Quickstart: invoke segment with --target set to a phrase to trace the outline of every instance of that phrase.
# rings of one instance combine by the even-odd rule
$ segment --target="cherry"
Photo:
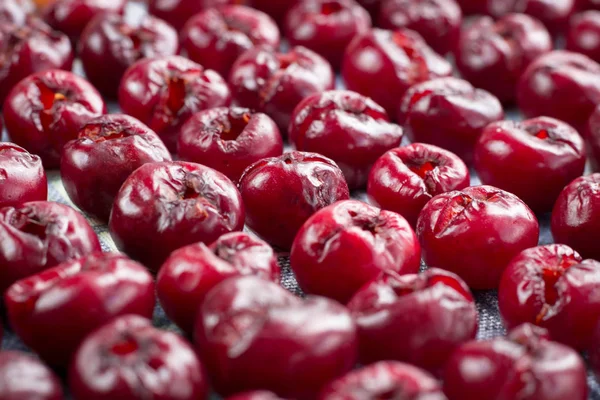
[[[136,315],[128,315],[113,320],[92,333],[82,342],[74,356],[69,371],[69,383],[74,397],[80,399],[143,399],[180,400],[203,400],[208,398],[208,384],[203,367],[191,346],[179,335],[153,327],[151,321]]]
[[[246,2],[243,0],[148,0],[148,6],[149,12],[157,17],[166,21],[178,30],[183,28],[188,19],[206,9],[232,4],[241,4]],[[278,2],[283,2],[283,0],[278,0]]]
[[[427,202],[436,195],[455,190],[460,190],[470,186],[470,176],[467,167],[457,156],[450,152],[432,145],[416,143],[406,146],[390,150],[377,160],[370,173],[367,189],[368,196],[381,208],[399,213],[414,227],[421,211]]]
[[[0,354],[0,396],[2,399],[9,400],[29,399],[34,400],[63,400],[64,396],[60,381],[51,370],[36,358],[28,354],[15,351],[3,350]]]
[[[285,16],[294,5],[301,0],[279,0],[275,1],[271,0],[246,0],[252,7],[260,10],[268,14],[277,22],[281,25],[284,23]],[[228,0],[231,1],[244,1],[242,0]]]
[[[229,89],[226,83],[220,75],[214,71],[205,69],[198,64],[179,56],[169,56],[142,60],[130,67],[123,77],[119,91],[119,103],[122,110],[146,124],[159,135],[170,151],[175,152],[179,133],[183,124],[195,113],[207,109],[229,105],[231,98]]]
[[[515,195],[491,186],[477,186],[438,195],[427,203],[420,214],[417,224],[417,234],[423,250],[424,261],[429,265],[445,269],[457,274],[473,289],[490,289],[497,288],[504,270],[512,258],[524,249],[535,246],[538,242],[539,232],[539,224],[533,212]]]
[[[406,29],[394,31],[378,29],[373,29],[365,34],[356,36],[348,46],[345,55],[342,65],[342,76],[348,89],[355,91],[373,99],[377,103],[384,107],[389,115],[394,115],[402,97],[409,87],[418,83],[440,77],[452,75],[452,68],[450,64],[428,46],[421,36],[414,32]]]
[[[589,10],[587,9],[594,10],[600,10],[600,1],[598,0],[576,0],[576,3],[579,9],[584,10]]]
[[[241,197],[234,184],[222,174],[208,167],[198,164],[186,162],[157,162],[143,165],[131,174],[123,184],[115,199],[109,222],[110,232],[118,247],[132,257],[139,260],[151,270],[156,270],[174,250],[196,242],[211,243],[224,233],[242,230],[244,223],[244,208]]]
[[[290,248],[297,232],[307,219],[317,211],[337,201],[349,199],[349,190],[341,171],[333,161],[316,153],[298,152],[290,152],[278,157],[264,159],[253,164],[247,168],[240,180],[239,186],[247,214],[246,225],[271,244],[286,250]]]
[[[587,144],[588,153],[594,171],[600,171],[600,104],[594,110],[590,116],[586,127],[584,131],[582,132],[586,140]]]
[[[196,348],[206,365],[215,388],[222,396],[246,390],[269,390],[285,398],[313,398],[320,388],[329,381],[350,370],[356,362],[357,350],[356,328],[348,311],[341,305],[331,300],[319,297],[298,298],[275,283],[252,276],[230,278],[212,289],[207,295],[196,320],[195,337]]]
[[[11,23],[17,25],[21,25],[25,24],[28,16],[33,14],[35,10],[35,6],[32,0],[3,0],[0,4],[0,20],[3,24],[7,23]]]
[[[261,390],[251,391],[236,394],[232,396],[227,397],[226,400],[283,400],[275,394],[273,392]]]
[[[482,183],[498,187],[516,195],[535,211],[541,213],[551,211],[554,204],[562,189],[574,179],[583,174],[586,161],[585,149],[583,140],[576,130],[561,121],[546,117],[540,117],[520,122],[510,121],[500,121],[487,126],[480,137],[475,150],[475,168]]]
[[[246,168],[253,163],[267,157],[276,157],[283,154],[283,143],[280,131],[272,119],[265,114],[254,112],[247,108],[235,107],[218,107],[199,112],[191,117],[182,128],[179,136],[178,147],[178,154],[180,159],[200,163],[220,171],[233,181],[237,182]]]
[[[11,207],[0,208],[0,266],[0,293],[4,293],[7,288],[16,281],[37,273],[66,261],[74,260],[101,249],[100,243],[95,233],[83,216],[70,207],[58,203],[42,201],[34,201]]]
[[[246,233],[236,232],[223,235],[209,246],[202,243],[198,243],[187,246],[173,252],[160,269],[157,279],[157,291],[158,297],[167,315],[189,335],[193,332],[194,323],[200,307],[207,293],[211,289],[228,278],[241,275],[254,275],[278,283],[280,274],[276,255],[267,243]]]
[[[420,247],[415,234],[406,220],[398,214],[380,209],[355,200],[349,200],[336,203],[317,212],[303,225],[295,238],[291,252],[290,262],[300,287],[307,292],[330,297],[345,304],[362,287],[383,272],[395,272],[399,274],[416,273],[419,269],[421,254]]]
[[[360,5],[368,11],[372,18],[376,21],[380,11],[382,0],[357,0]]]
[[[26,202],[42,200],[46,200],[48,190],[46,173],[43,168],[41,160],[38,156],[30,154],[23,148],[8,142],[0,142],[0,180],[2,189],[0,192],[0,208],[11,206],[16,206]]]
[[[600,11],[595,10],[591,10],[573,16],[570,21],[569,29],[566,38],[566,49],[574,52],[583,54],[598,62],[600,61]]]
[[[60,158],[63,147],[67,142],[77,137],[80,128],[88,121],[105,113],[106,106],[102,98],[92,85],[82,78],[70,72],[59,70],[47,70],[29,76],[17,84],[10,93],[4,104],[3,113],[7,131],[12,140],[29,151],[40,156],[45,168],[57,168],[60,164]]]

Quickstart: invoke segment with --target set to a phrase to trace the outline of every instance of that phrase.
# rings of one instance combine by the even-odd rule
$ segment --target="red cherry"
[[[48,190],[46,173],[43,168],[41,160],[38,156],[30,154],[23,148],[8,142],[0,142],[0,180],[2,183],[2,189],[0,192],[0,208],[11,206],[16,206],[26,202],[42,200],[46,200]]]
[[[0,354],[0,397],[7,400],[31,399],[40,400],[64,400],[63,390],[60,381],[50,369],[33,356],[21,352],[4,350]]]

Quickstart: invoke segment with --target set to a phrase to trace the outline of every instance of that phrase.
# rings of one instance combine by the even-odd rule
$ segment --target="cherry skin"
[[[368,11],[372,18],[376,21],[380,11],[382,0],[357,0],[360,5]]]
[[[109,224],[111,235],[120,249],[152,270],[156,270],[174,250],[196,242],[211,243],[224,233],[243,230],[244,222],[244,208],[241,197],[234,184],[222,174],[208,167],[198,164],[186,162],[161,162],[145,164],[132,173],[123,184],[116,197],[111,214]]]
[[[34,356],[22,352],[3,350],[0,354],[0,398],[8,400],[30,399],[41,400],[64,400],[63,390],[60,381],[51,370]]]
[[[220,75],[212,70],[205,69],[198,64],[179,56],[168,56],[156,58],[140,60],[128,69],[121,82],[119,92],[119,104],[124,113],[131,115],[147,125],[159,135],[169,150],[175,152],[179,133],[183,124],[194,114],[202,110],[229,105],[231,100],[231,95],[226,83]]]
[[[341,171],[333,161],[316,153],[300,152],[288,152],[279,157],[263,159],[249,166],[240,179],[239,187],[247,213],[247,225],[267,242],[285,250],[290,248],[297,232],[308,218],[319,210],[340,200],[349,199],[349,190]]]
[[[101,250],[100,243],[94,231],[83,216],[68,206],[53,202],[38,201],[24,203],[14,207],[7,207],[0,209],[0,263],[3,267],[0,271],[0,293],[4,293],[7,288],[16,281],[35,274],[64,262],[77,259],[94,252]]]
[[[569,29],[566,38],[566,49],[574,52],[584,54],[598,63],[600,60],[600,11],[595,10],[591,10],[573,16],[570,21]]]
[[[260,390],[255,391],[251,391],[240,393],[227,397],[226,400],[284,400],[272,392],[268,391]]]
[[[189,58],[209,69],[213,69],[226,78],[229,74],[232,66],[239,56],[249,49],[259,45],[267,45],[278,49],[280,42],[280,34],[276,23],[267,14],[249,7],[238,5],[207,9],[190,18],[182,30],[181,35],[181,48]]]
[[[553,47],[552,38],[543,24],[534,18],[524,14],[509,14],[496,21],[487,16],[479,17],[470,23],[462,30],[455,53],[457,66],[463,77],[477,87],[487,90],[496,96],[503,102],[509,102],[514,101],[519,78],[533,61],[541,55],[550,52]]]
[[[378,29],[373,29],[365,34],[356,36],[346,49],[341,72],[347,88],[371,98],[386,109],[389,115],[394,115],[404,94],[412,85],[439,77],[450,76],[453,72],[450,64],[428,46],[421,36],[414,32],[406,29],[394,31]]]
[[[29,76],[17,84],[10,93],[4,104],[3,111],[4,119],[7,131],[12,141],[31,152],[40,156],[45,168],[57,168],[60,164],[60,158],[63,147],[67,142],[77,137],[80,128],[90,120],[101,115],[106,112],[106,106],[101,96],[91,84],[84,79],[70,72],[59,70],[47,70]]]
[[[336,203],[319,211],[304,224],[296,236],[291,251],[290,262],[300,287],[306,292],[329,297],[346,304],[358,290],[383,272],[394,272],[400,274],[418,273],[421,255],[420,247],[415,234],[406,220],[398,214],[382,210],[356,200],[350,200]]]
[[[6,23],[11,23],[17,25],[23,25],[27,19],[27,17],[33,14],[35,10],[35,5],[32,0],[5,0],[0,3],[0,20],[3,24]]]
[[[346,48],[354,36],[364,34],[371,29],[371,18],[367,11],[354,0],[308,0],[299,2],[288,11],[285,22],[285,35],[292,46],[304,46],[314,51],[329,61],[334,68],[339,68]]]
[[[598,0],[576,0],[576,4],[577,4],[579,9],[584,10],[600,10],[600,1]]]
[[[404,363],[392,361],[381,361],[350,372],[329,383],[321,392],[318,398],[320,400],[333,400],[342,398],[348,400],[380,399],[384,398],[395,399],[410,399],[447,400],[437,380],[427,372],[417,367]]]
[[[559,399],[580,400],[587,400],[586,368],[583,360],[577,352],[567,346],[548,340],[547,330],[529,324],[525,324],[512,330],[507,337],[496,338],[482,341],[472,341],[463,345],[456,350],[446,365],[444,390],[449,400],[476,399],[502,400],[507,399],[540,400],[555,400]]]
[[[455,190],[460,190],[470,186],[470,175],[465,163],[452,153],[432,145],[416,143],[406,146],[390,150],[377,160],[370,173],[367,190],[370,199],[381,208],[401,214],[414,227],[421,211],[427,202],[436,195]]]
[[[273,119],[284,134],[287,130],[294,108],[307,96],[334,88],[334,75],[330,64],[324,59],[309,49],[302,47],[292,47],[288,53],[280,53],[269,47],[264,45],[253,48],[240,56],[232,68],[229,78],[229,84],[231,88],[234,101],[239,105],[265,113]]]
[[[497,288],[504,270],[512,258],[523,250],[534,246],[538,243],[539,225],[534,213],[517,196],[492,186],[477,186],[438,195],[427,203],[420,214],[417,224],[417,234],[423,250],[423,258],[427,265],[442,268],[457,274],[473,289],[490,289]]]
[[[403,28],[410,29],[420,34],[427,43],[438,53],[445,54],[454,49],[458,40],[462,19],[462,12],[455,0],[382,0],[379,16],[379,26],[386,29],[398,29]]]
[[[597,379],[600,375],[600,328],[597,324],[592,337],[591,344],[588,350],[589,360],[591,368]],[[259,397],[253,400],[261,400]],[[266,398],[263,400],[271,400]],[[237,400],[243,400],[242,398]],[[278,399],[271,399],[276,400]]]
[[[128,315],[113,320],[92,333],[82,342],[74,356],[69,370],[68,381],[74,398],[95,400],[108,399],[136,399],[187,400],[203,400],[208,398],[209,389],[203,366],[191,346],[179,335],[153,327],[151,320],[135,315]]]
[[[280,131],[272,119],[265,114],[256,112],[246,108],[236,107],[219,107],[197,112],[182,127],[178,142],[178,155],[181,160],[197,162],[220,171],[233,181],[237,182],[246,168],[253,163],[265,158],[283,155],[283,142]]]
[[[48,188],[46,174],[43,168],[41,160],[37,155],[33,155],[29,153],[21,147],[11,143],[5,142],[0,142],[0,180],[2,183],[2,189],[0,192],[0,208],[11,206],[16,206],[25,202],[46,200]]]
[[[595,173],[588,176],[577,178],[563,189],[558,198],[552,211],[551,226],[552,234],[556,243],[562,243],[572,247],[584,257],[593,259],[600,260],[600,250],[595,239],[600,227],[600,173]]]
[[[275,21],[281,25],[285,24],[284,23],[285,17],[289,11],[294,5],[301,0],[279,0],[275,2],[271,0],[246,0],[252,7],[260,10],[270,15]],[[239,0],[228,0],[231,1],[241,1]]]
[[[287,291],[277,284],[254,276],[233,277],[221,283],[209,292],[199,312],[195,327],[195,347],[206,364],[215,390],[224,396],[246,390],[269,390],[284,398],[313,398],[320,388],[329,381],[350,370],[356,362],[357,350],[356,328],[348,311],[341,305],[329,299],[314,296],[302,299]]]
[[[157,279],[157,295],[167,315],[172,320],[188,334],[193,334],[194,323],[200,307],[207,293],[219,283],[233,276],[248,275],[255,275],[274,282],[279,282],[280,273],[275,253],[267,243],[246,233],[240,232],[235,232],[224,235],[208,246],[202,243],[198,243],[187,246],[173,252],[160,269]]]
[[[490,124],[484,130],[478,141],[475,151],[475,168],[483,184],[495,186],[516,195],[536,212],[542,213],[551,211],[557,198],[564,187],[584,172],[586,158],[584,141],[575,129],[560,121],[545,116],[519,122],[511,121],[503,121]]]
[[[16,282],[6,291],[5,300],[8,317],[12,327],[26,345],[32,349],[51,365],[66,367],[79,344],[88,334],[117,316],[128,314],[138,314],[151,319],[155,303],[153,278],[143,266],[118,253],[93,253],[80,259],[63,263],[55,267]],[[49,332],[54,332],[52,341],[48,341]]]
[[[246,0],[148,0],[148,9],[151,14],[166,21],[176,29],[181,30],[190,18],[206,9],[233,4],[243,4]]]
[[[583,133],[584,137],[585,137],[588,151],[588,155],[590,159],[594,171],[600,171],[600,104],[594,110],[590,116],[586,128]]]

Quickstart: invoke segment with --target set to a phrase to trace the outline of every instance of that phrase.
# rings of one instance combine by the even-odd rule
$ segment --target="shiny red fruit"
[[[60,381],[52,371],[34,356],[22,352],[4,350],[0,354],[0,398],[7,400],[64,400],[63,390]]]
[[[476,186],[439,195],[430,200],[421,212],[417,225],[417,234],[422,247],[424,260],[428,266],[443,268],[457,274],[473,289],[490,289],[497,288],[504,270],[513,257],[523,250],[534,246],[538,243],[539,225],[534,213],[517,197],[510,193],[491,186]]]
[[[575,15],[571,18],[568,32],[566,36],[566,49],[574,52],[583,54],[598,62],[600,61],[600,11],[592,10]]]
[[[70,72],[59,70],[48,70],[31,75],[17,84],[12,90],[4,103],[3,112],[6,128],[11,140],[31,152],[40,156],[45,168],[50,169],[59,167],[61,154],[64,145],[69,141],[76,138],[81,127],[90,120],[101,115],[106,112],[106,106],[101,96],[91,84],[84,79]]]
[[[421,254],[417,237],[406,220],[396,213],[385,211],[355,200],[350,200],[337,203],[319,211],[304,224],[296,236],[291,252],[290,262],[300,287],[306,292],[326,296],[345,303],[362,287],[383,272],[394,272],[400,274],[416,273],[419,269]]]
[[[227,397],[226,400],[284,400],[272,392],[268,391],[260,390],[255,391],[251,391],[240,393]]]
[[[600,171],[600,104],[594,110],[590,116],[586,128],[582,133],[586,141],[588,151],[588,155],[594,171]]]
[[[272,119],[265,114],[256,112],[246,108],[236,107],[219,107],[201,111],[193,115],[182,127],[178,142],[178,155],[181,160],[200,163],[220,171],[233,181],[237,182],[246,168],[253,163],[265,158],[281,156],[283,152],[283,142],[280,131]]]
[[[594,10],[600,10],[600,0],[576,0],[576,3],[580,9],[585,10],[589,10],[587,9]]]
[[[247,225],[270,244],[285,249],[289,249],[298,231],[307,219],[317,211],[340,200],[349,199],[349,190],[341,170],[333,161],[316,153],[298,152],[289,152],[279,157],[264,159],[253,164],[247,168],[240,180],[239,186],[247,214]]]
[[[29,153],[23,148],[11,143],[5,142],[0,142],[0,180],[1,184],[0,197],[0,208],[11,206],[16,206],[26,202],[42,200],[46,200],[48,188],[46,174],[43,168],[41,160],[37,155],[33,155]]]
[[[32,0],[3,0],[0,4],[0,20],[3,24],[8,23],[12,23],[16,25],[23,25],[29,15],[33,14],[35,10],[35,6]]]
[[[244,232],[236,232],[224,235],[208,246],[202,243],[193,244],[174,251],[162,266],[157,278],[157,295],[167,315],[172,320],[188,334],[192,333],[198,311],[207,293],[219,283],[233,276],[254,275],[278,283],[280,274],[277,258],[271,247],[265,242]]]
[[[356,328],[348,311],[341,305],[331,300],[320,297],[299,298],[276,284],[256,277],[248,276],[228,279],[211,290],[206,298],[196,321],[195,332],[196,347],[208,370],[215,388],[222,396],[246,390],[269,390],[284,398],[313,398],[320,388],[329,381],[350,370],[356,362],[357,348]]]
[[[181,30],[187,21],[193,16],[206,9],[225,5],[245,3],[245,0],[148,0],[148,9],[151,14],[166,21],[178,30]],[[284,1],[278,0],[277,3]]]
[[[271,0],[246,0],[252,7],[260,10],[270,15],[275,21],[281,25],[283,25],[285,16],[288,12],[299,0],[279,0],[275,1]],[[228,0],[231,1],[244,1],[242,0]]]

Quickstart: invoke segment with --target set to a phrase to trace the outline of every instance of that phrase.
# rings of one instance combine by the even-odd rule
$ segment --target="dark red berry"
[[[33,155],[29,153],[23,148],[8,142],[0,142],[0,180],[1,184],[0,197],[0,208],[11,206],[16,206],[26,202],[42,200],[46,200],[48,190],[46,173],[43,168],[41,160],[37,155]]]
[[[7,400],[64,400],[63,390],[60,381],[51,370],[36,358],[28,354],[15,351],[3,350],[0,354],[0,398]]]
[[[594,171],[600,171],[600,105],[595,108],[590,117],[587,124],[586,129],[582,132],[586,140],[588,147],[588,154]]]
[[[193,16],[206,9],[232,4],[240,4],[245,2],[245,0],[148,0],[148,8],[150,13],[166,21],[180,31],[187,21]],[[278,0],[277,3],[284,2],[283,0]]]

